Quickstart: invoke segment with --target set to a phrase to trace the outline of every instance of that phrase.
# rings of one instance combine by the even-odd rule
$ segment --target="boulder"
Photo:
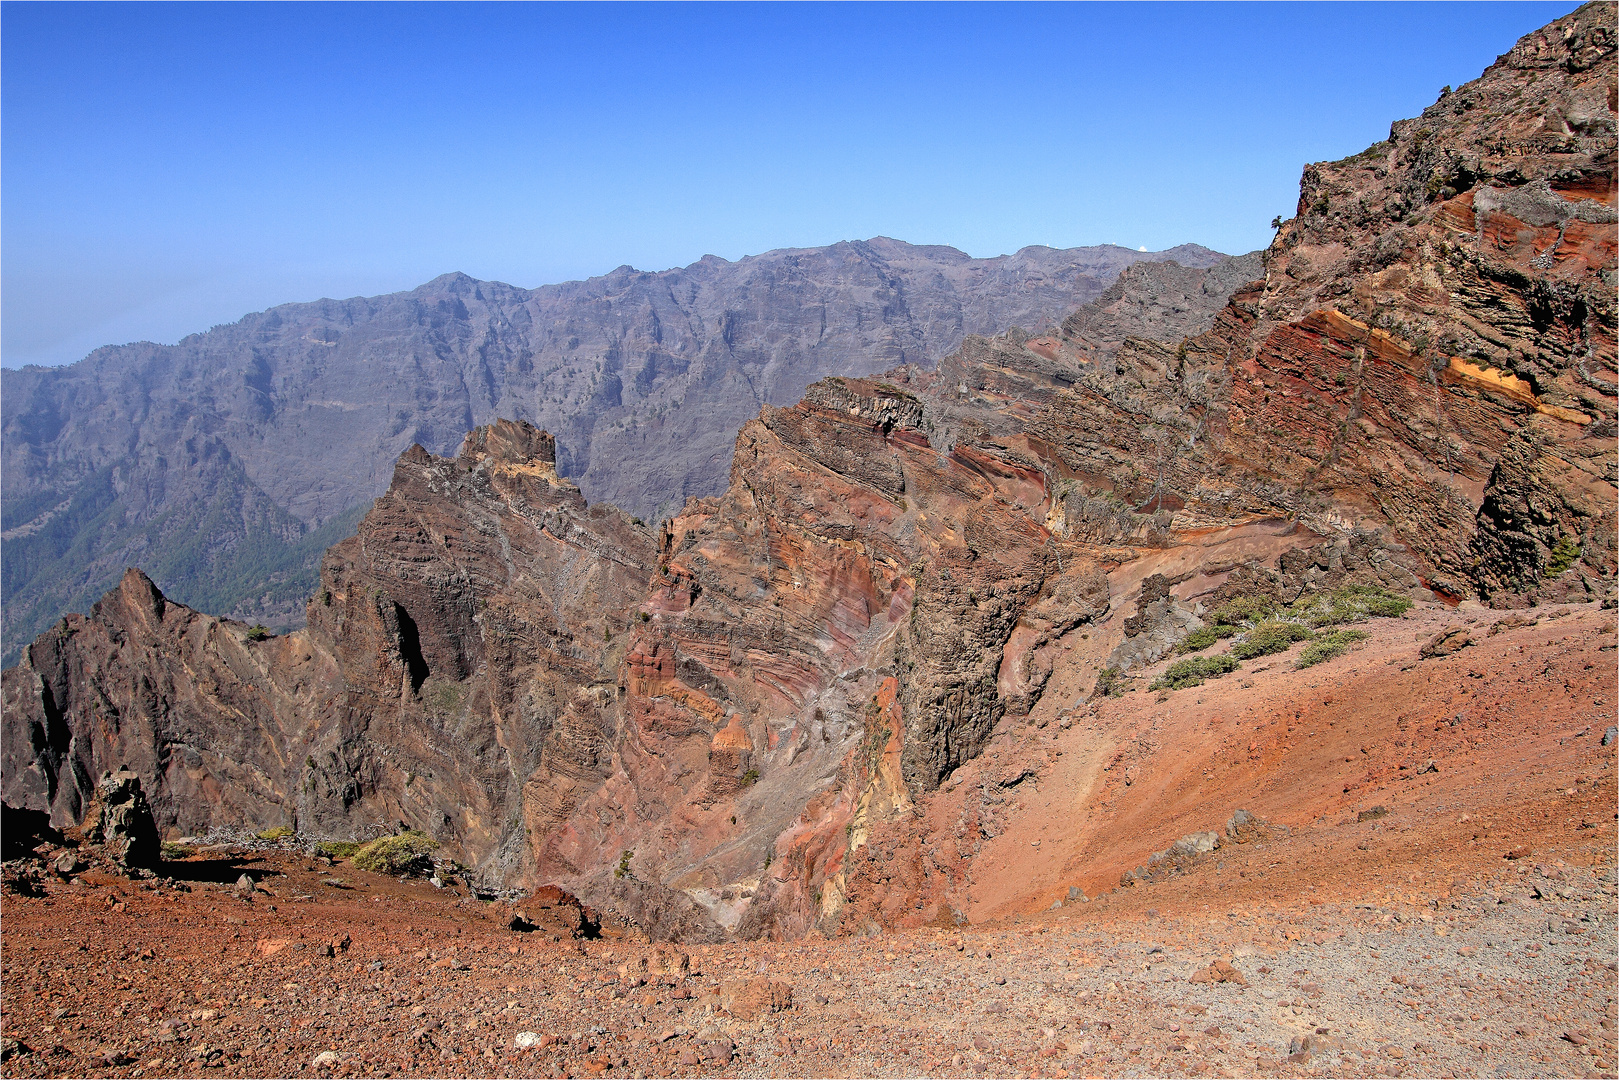
[[[719,1005],[721,1009],[739,1019],[754,1020],[767,1013],[772,1013],[791,1008],[793,1003],[791,986],[785,982],[764,978],[750,978],[722,982],[719,991]]]
[[[1242,974],[1227,960],[1217,959],[1206,968],[1194,973],[1188,980],[1195,984],[1206,984],[1229,983],[1240,986],[1248,985]]]
[[[1443,630],[1429,639],[1420,649],[1420,655],[1424,658],[1436,658],[1452,655],[1464,648],[1474,644],[1466,627],[1453,626]]]
[[[161,862],[161,841],[139,778],[133,771],[121,769],[104,776],[99,783],[81,829],[83,839],[88,843],[99,844],[114,862],[126,868],[154,868]]]
[[[1227,842],[1241,844],[1268,838],[1271,831],[1269,823],[1244,809],[1237,809],[1227,823],[1225,831]]]
[[[1219,848],[1221,841],[1218,833],[1211,831],[1191,833],[1177,841],[1168,851],[1169,856],[1192,856],[1206,854]]]

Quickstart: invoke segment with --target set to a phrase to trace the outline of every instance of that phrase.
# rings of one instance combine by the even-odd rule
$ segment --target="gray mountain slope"
[[[651,274],[622,267],[605,276],[530,290],[451,273],[404,294],[283,305],[167,346],[145,343],[103,348],[64,369],[27,368],[0,374],[4,644],[6,656],[66,611],[89,604],[131,565],[142,565],[166,593],[197,608],[279,626],[297,625],[321,553],[386,485],[395,458],[414,442],[440,454],[452,452],[466,431],[499,416],[529,421],[556,434],[560,467],[588,496],[651,518],[724,487],[735,431],[764,404],[789,404],[822,376],[866,374],[906,362],[932,364],[970,334],[1047,326],[1106,290],[1126,266],[1169,259],[1189,268],[1213,267],[1226,257],[1193,244],[1151,254],[1113,246],[1067,249],[1033,247],[993,259],[974,259],[952,248],[878,239],[810,249],[785,249],[730,262],[710,256],[686,267]]]

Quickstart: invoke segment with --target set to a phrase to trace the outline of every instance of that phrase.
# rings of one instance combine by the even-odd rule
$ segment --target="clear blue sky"
[[[1192,241],[1234,253],[1265,245],[1272,216],[1292,214],[1302,165],[1355,153],[1434,101],[1441,86],[1468,81],[1527,32],[1575,8],[1573,3],[1254,5],[927,5],[39,4],[0,5],[1,362],[70,362],[100,344],[146,339],[165,342],[280,302],[404,290],[450,269],[527,286],[598,274],[625,263],[646,269],[881,234],[994,256],[1027,245],[1113,242],[1156,249]]]

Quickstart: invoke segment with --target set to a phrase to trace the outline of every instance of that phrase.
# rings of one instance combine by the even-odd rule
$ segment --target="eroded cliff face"
[[[1361,156],[1307,169],[1300,208],[1265,256],[1194,271],[1143,263],[1049,334],[972,337],[933,370],[905,365],[879,379],[829,378],[741,429],[724,494],[691,501],[656,533],[611,507],[591,506],[557,473],[554,441],[528,424],[503,420],[472,432],[453,459],[410,448],[356,535],[328,552],[304,632],[256,642],[243,627],[168,603],[135,571],[87,617],[69,617],[5,673],[5,797],[74,821],[99,771],[127,764],[140,774],[160,823],[189,832],[212,822],[295,823],[309,835],[343,835],[397,820],[429,831],[494,882],[559,885],[662,936],[796,935],[951,920],[996,807],[962,803],[955,833],[923,836],[920,811],[950,798],[951,774],[1043,701],[1059,664],[1070,694],[1080,682],[1073,655],[1156,661],[1195,601],[1229,586],[1290,594],[1347,579],[1512,605],[1611,593],[1614,566],[1614,55],[1611,5],[1587,7],[1526,40],[1487,72]],[[1134,600],[1128,627],[1098,625]]]
[[[1290,493],[1301,514],[1387,523],[1420,561],[1437,588],[1506,605],[1602,594],[1615,571],[1615,38],[1613,5],[1593,4],[1526,37],[1477,80],[1443,97],[1419,118],[1393,124],[1389,138],[1354,157],[1305,169],[1297,217],[1285,224],[1268,254],[1265,287],[1240,298],[1241,319],[1225,322],[1189,350],[1189,362],[1231,373],[1222,452]]]

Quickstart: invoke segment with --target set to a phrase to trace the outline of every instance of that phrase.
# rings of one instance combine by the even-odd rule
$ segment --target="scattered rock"
[[[1531,849],[1526,846],[1521,845],[1511,849],[1502,856],[1506,859],[1515,861],[1527,858],[1531,855]]]
[[[1359,812],[1356,819],[1357,823],[1361,823],[1382,818],[1387,816],[1389,812],[1385,806],[1378,805]]]
[[[1075,885],[1069,887],[1067,893],[1066,902],[1071,903],[1089,903],[1089,898],[1079,886]]]
[[[787,983],[766,978],[750,978],[722,982],[719,989],[719,1008],[739,1019],[754,1020],[763,1014],[781,1011],[792,1007],[792,988]]]
[[[35,848],[42,843],[60,844],[64,840],[59,832],[50,826],[48,813],[44,811],[14,807],[7,803],[0,803],[0,847],[3,851],[3,859],[8,860],[32,856]]]
[[[523,1031],[516,1034],[513,1041],[514,1048],[520,1050],[538,1048],[541,1044],[541,1037],[538,1033],[531,1031]]]
[[[1229,983],[1241,986],[1248,986],[1247,980],[1228,960],[1217,959],[1206,968],[1194,973],[1189,979],[1190,983],[1201,984]]]
[[[1267,839],[1271,831],[1268,823],[1244,809],[1237,809],[1226,824],[1226,838],[1228,842],[1240,844]]]
[[[1296,1063],[1306,1062],[1316,1056],[1340,1051],[1342,1047],[1340,1040],[1325,1034],[1308,1033],[1293,1038],[1289,1044],[1288,1053],[1289,1059]]]
[[[1605,729],[1601,742],[1601,745],[1605,747],[1612,745],[1619,740],[1619,725],[1611,725]]]
[[[1521,612],[1512,612],[1493,623],[1488,632],[1488,636],[1493,636],[1504,631],[1537,625],[1537,617]]]
[[[335,1051],[327,1050],[316,1055],[311,1066],[317,1069],[332,1069],[337,1067],[340,1062],[339,1056]]]

